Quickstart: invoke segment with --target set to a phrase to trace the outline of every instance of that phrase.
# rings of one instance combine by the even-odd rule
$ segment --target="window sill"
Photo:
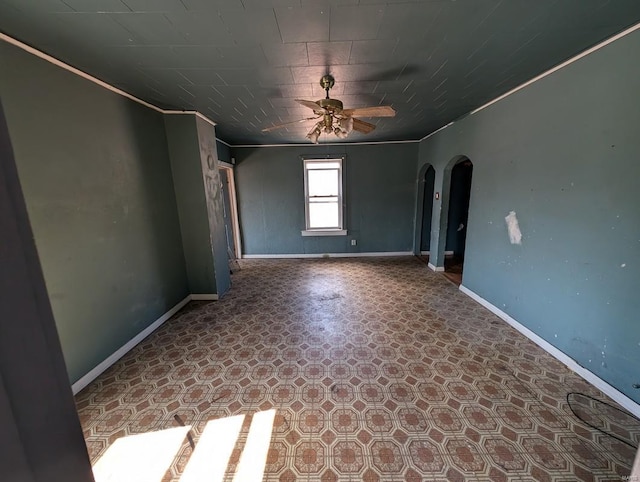
[[[347,236],[347,230],[331,229],[333,230],[305,230],[301,231],[302,236]]]

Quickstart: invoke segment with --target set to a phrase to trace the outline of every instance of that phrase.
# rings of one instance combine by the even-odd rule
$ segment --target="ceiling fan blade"
[[[341,113],[348,116],[369,117],[393,117],[396,115],[396,111],[390,106],[374,106],[372,107],[368,107],[349,109],[344,109]]]
[[[366,134],[367,134],[373,131],[376,127],[375,125],[361,120],[356,118],[353,118],[353,130]]]
[[[319,116],[315,117],[306,118],[290,122],[280,124],[269,127],[262,129],[262,132],[269,132],[295,124],[301,123],[312,120],[315,120],[319,118]]]
[[[327,111],[316,102],[300,99],[295,99],[295,101],[302,105],[311,109],[315,112],[327,113]]]

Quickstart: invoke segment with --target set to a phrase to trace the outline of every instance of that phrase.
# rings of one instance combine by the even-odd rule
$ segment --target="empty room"
[[[0,7],[0,462],[2,482],[380,481],[607,481],[640,479],[640,319],[640,189],[640,1],[629,0],[1,0]]]

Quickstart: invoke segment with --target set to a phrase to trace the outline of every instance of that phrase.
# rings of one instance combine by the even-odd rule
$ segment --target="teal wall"
[[[216,284],[213,253],[209,228],[207,206],[196,123],[196,115],[165,115],[165,124],[178,211],[188,280],[189,292],[197,294],[209,294],[216,293]]]
[[[2,42],[0,46],[0,89],[23,190],[70,378],[75,382],[185,297],[189,293],[163,119],[162,115]]]
[[[219,171],[215,129],[213,125],[196,116],[196,128],[198,140],[202,177],[204,181],[208,225],[209,223],[209,235],[214,263],[214,271],[216,286],[214,292],[220,296],[229,290],[231,284],[224,218],[224,205],[221,181]]]
[[[413,250],[416,188],[417,143],[400,144],[311,146],[233,148],[232,153],[236,160],[235,174],[244,254],[314,254],[360,252],[408,252]],[[303,237],[300,232],[305,229],[303,166],[301,156],[317,156],[321,157],[346,155],[343,171],[344,180],[345,224],[349,236]],[[351,246],[350,239],[356,239],[357,245]]]
[[[218,160],[231,164],[232,163],[231,159],[232,157],[231,152],[231,148],[227,145],[216,139],[216,144]]]
[[[436,167],[436,191],[443,191],[442,200],[435,203],[433,225],[438,228],[446,204],[447,168],[460,155],[468,156],[474,164],[463,284],[502,310],[638,403],[640,395],[631,385],[640,382],[636,367],[640,366],[640,300],[635,289],[640,285],[640,162],[639,107],[640,75],[640,32],[632,33],[420,142],[418,170],[427,162]],[[504,217],[515,210],[523,235],[522,245],[510,245]],[[435,228],[430,243],[442,254],[442,232]]]

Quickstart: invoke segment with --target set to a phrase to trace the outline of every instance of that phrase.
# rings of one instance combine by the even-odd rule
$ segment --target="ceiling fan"
[[[335,134],[338,138],[345,139],[353,130],[366,134],[372,132],[376,126],[355,117],[394,117],[397,112],[390,106],[379,106],[350,109],[344,109],[341,100],[329,98],[329,90],[336,84],[333,76],[327,74],[321,78],[320,84],[326,92],[326,97],[315,102],[301,99],[294,99],[300,104],[313,110],[315,116],[269,127],[261,131],[268,132],[290,125],[320,119],[309,132],[306,137],[314,143],[318,143],[318,138],[323,132]]]

